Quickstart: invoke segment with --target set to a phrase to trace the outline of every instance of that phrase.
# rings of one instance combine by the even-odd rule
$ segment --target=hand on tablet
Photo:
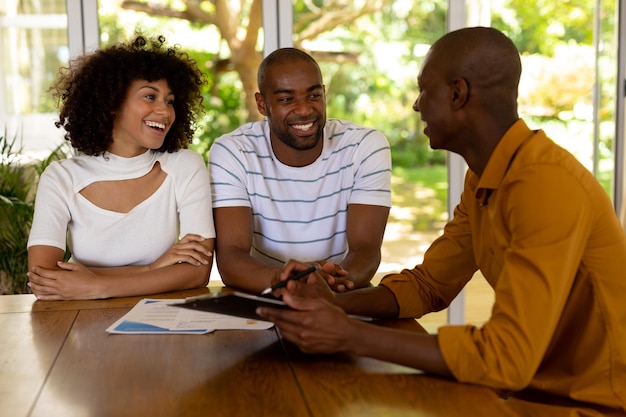
[[[303,352],[314,353],[324,353],[349,352],[353,350],[351,345],[354,340],[358,340],[356,333],[358,329],[355,324],[343,310],[322,299],[302,298],[295,295],[285,294],[284,302],[297,311],[289,310],[284,310],[268,307],[259,307],[256,312],[262,317],[276,324],[280,331],[281,336],[297,345]],[[320,277],[316,279],[330,290]]]

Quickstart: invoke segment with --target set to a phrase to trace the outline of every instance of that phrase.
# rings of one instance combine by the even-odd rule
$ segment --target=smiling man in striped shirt
[[[217,238],[216,251],[217,263],[223,282],[227,285],[254,291],[261,291],[277,279],[280,267],[290,259],[319,264],[332,288],[339,292],[368,285],[379,265],[381,257],[380,249],[391,203],[391,160],[389,143],[384,135],[374,129],[360,126],[348,121],[326,118],[325,88],[319,66],[309,54],[294,48],[281,48],[264,58],[258,73],[259,91],[256,96],[258,110],[265,118],[261,121],[249,123],[219,138],[210,149],[209,160]]]

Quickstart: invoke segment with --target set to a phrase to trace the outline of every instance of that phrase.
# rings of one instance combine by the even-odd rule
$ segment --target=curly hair
[[[188,146],[195,133],[197,118],[203,110],[201,88],[207,82],[205,76],[199,69],[196,62],[176,46],[167,47],[163,36],[148,38],[140,34],[127,43],[121,43],[90,53],[79,56],[71,60],[68,67],[61,68],[56,81],[50,89],[59,106],[59,120],[55,122],[56,127],[65,129],[64,138],[69,141],[73,147],[84,154],[97,156],[103,154],[109,147],[113,140],[112,134],[115,112],[121,108],[131,82],[142,79],[151,82],[165,79],[175,96],[174,107],[176,118],[158,152],[173,152]]]

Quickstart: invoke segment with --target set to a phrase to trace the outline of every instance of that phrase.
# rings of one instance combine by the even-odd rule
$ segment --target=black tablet
[[[268,320],[256,314],[257,307],[263,306],[275,308],[288,309],[292,309],[280,299],[276,298],[270,294],[258,296],[235,291],[226,293],[215,293],[186,298],[184,303],[170,304],[173,306],[203,311],[234,316],[263,321]],[[372,321],[373,319],[369,317],[353,315],[348,316],[363,321]]]
[[[270,295],[264,296],[253,295],[240,292],[230,292],[226,293],[216,293],[187,298],[184,303],[171,304],[174,306],[240,317],[266,321],[266,320],[256,314],[256,308],[260,306],[266,306],[275,308],[292,309],[281,300]]]

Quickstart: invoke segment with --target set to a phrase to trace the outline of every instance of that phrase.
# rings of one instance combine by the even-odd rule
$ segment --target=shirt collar
[[[520,118],[510,127],[498,143],[488,161],[478,183],[475,196],[480,202],[481,206],[485,205],[492,191],[499,188],[516,153],[524,141],[536,132],[529,129],[525,122]]]

